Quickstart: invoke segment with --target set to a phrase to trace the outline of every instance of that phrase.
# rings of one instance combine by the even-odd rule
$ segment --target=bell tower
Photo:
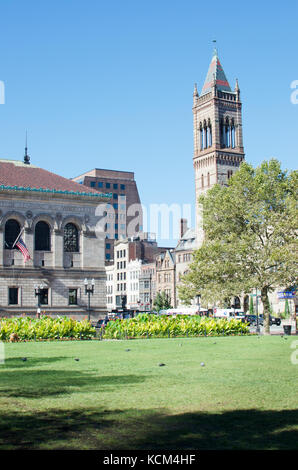
[[[218,56],[217,49],[214,48],[213,55],[203,87],[200,96],[195,83],[193,95],[194,150],[193,160],[195,176],[196,210],[196,230],[199,247],[203,241],[202,212],[198,202],[198,197],[216,184],[227,185],[228,180],[239,167],[245,156],[243,147],[242,128],[242,104],[240,98],[240,91],[237,79],[234,91],[231,90]]]

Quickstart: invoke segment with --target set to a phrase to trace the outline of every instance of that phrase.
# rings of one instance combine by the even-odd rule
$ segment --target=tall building
[[[136,183],[133,172],[110,170],[96,168],[72,179],[72,180],[100,192],[104,191],[111,194],[111,199],[104,208],[103,214],[104,218],[105,244],[105,259],[107,263],[113,259],[114,247],[114,242],[129,237],[137,236],[143,229],[143,219],[141,203]]]
[[[225,185],[234,172],[238,169],[244,158],[244,153],[242,133],[242,104],[240,98],[240,91],[237,79],[234,90],[232,91],[221,64],[216,49],[214,49],[213,55],[200,96],[195,84],[193,96],[194,153],[193,158],[195,177],[196,211],[196,231],[199,245],[203,241],[202,214],[197,198],[217,183]]]

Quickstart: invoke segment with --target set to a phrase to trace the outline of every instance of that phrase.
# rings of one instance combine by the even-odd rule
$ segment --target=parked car
[[[244,321],[249,324],[247,325],[251,325],[253,326],[257,324],[257,316],[253,314],[247,314],[246,316],[245,314]]]
[[[269,318],[269,322],[271,327],[274,324],[278,326],[281,324],[281,319],[276,317],[274,317],[270,315]],[[259,322],[262,327],[264,322],[263,314],[260,314],[259,317]]]

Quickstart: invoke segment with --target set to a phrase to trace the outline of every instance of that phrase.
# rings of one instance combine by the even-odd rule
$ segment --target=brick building
[[[242,104],[240,98],[240,91],[237,79],[234,91],[230,87],[217,54],[217,50],[215,49],[200,96],[196,84],[193,95],[194,154],[193,161],[195,176],[196,212],[196,230],[198,243],[203,242],[202,215],[198,202],[198,197],[217,183],[225,185],[232,175],[239,167],[244,158],[244,153],[242,133]]]
[[[133,172],[110,170],[96,168],[74,178],[73,181],[98,191],[111,193],[111,200],[103,207],[102,214],[104,217],[104,229],[106,238],[105,243],[105,260],[108,262],[113,259],[114,247],[114,242],[129,237],[134,237],[143,231],[143,219],[141,203],[136,183]]]

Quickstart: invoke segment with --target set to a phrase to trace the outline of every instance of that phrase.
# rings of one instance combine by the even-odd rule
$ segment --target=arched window
[[[67,223],[64,228],[64,251],[67,252],[78,252],[79,250],[79,235],[77,227],[72,223]]]
[[[208,171],[207,178],[207,186],[210,187],[210,174]]]
[[[7,249],[12,249],[15,242],[17,238],[20,233],[20,225],[18,221],[14,219],[10,219],[6,222],[5,227],[4,248]]]
[[[51,247],[50,233],[50,229],[49,224],[43,221],[40,221],[36,224],[35,229],[35,250],[42,251],[50,251]]]
[[[225,147],[230,147],[230,127],[228,118],[226,119],[225,128]]]
[[[202,173],[201,178],[201,187],[203,190],[204,186],[204,176]]]
[[[234,148],[235,148],[236,145],[235,140],[235,128],[234,121],[233,119],[231,126],[231,147]]]
[[[203,134],[203,130],[201,122],[200,125],[200,150],[203,150],[204,143],[203,140],[204,139]]]

